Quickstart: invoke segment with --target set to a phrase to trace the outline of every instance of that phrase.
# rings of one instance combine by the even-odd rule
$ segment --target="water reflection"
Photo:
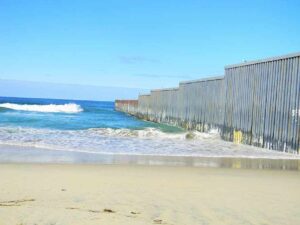
[[[161,166],[176,166],[199,167],[222,168],[245,169],[265,169],[288,170],[300,170],[300,159],[278,159],[256,158],[241,158],[219,157],[193,157],[171,156],[132,155],[104,154],[94,154],[79,152],[57,151],[26,147],[4,146],[0,146],[0,163],[66,163],[89,164],[123,164],[138,165]]]

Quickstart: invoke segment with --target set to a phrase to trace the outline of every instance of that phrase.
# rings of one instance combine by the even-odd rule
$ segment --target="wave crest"
[[[155,128],[148,128],[137,130],[128,129],[124,128],[117,129],[107,128],[90,128],[89,131],[95,133],[99,135],[107,136],[126,137],[148,138],[170,139],[179,139],[183,140],[188,139],[219,139],[219,135],[218,131],[214,131],[214,130],[208,133],[202,133],[195,131],[190,131],[178,133],[167,133]]]
[[[163,133],[155,128],[151,128],[143,130],[115,129],[107,128],[99,128],[83,130],[58,130],[12,127],[0,127],[0,150],[5,145],[40,148],[44,149],[101,154],[143,155],[172,156],[186,156],[209,157],[237,157],[260,158],[274,158],[299,159],[299,155],[294,155],[281,152],[272,151],[265,149],[256,148],[252,146],[239,145],[221,140],[216,132],[205,133],[193,132],[194,136],[194,141],[187,140],[185,141],[181,139],[186,139],[186,135],[191,132],[177,133]]]
[[[50,113],[78,113],[83,111],[83,110],[80,105],[74,104],[76,103],[71,103],[59,105],[54,104],[44,105],[38,105],[22,104],[6,103],[2,103],[0,106],[1,108],[5,108],[14,110],[25,111],[41,112]]]

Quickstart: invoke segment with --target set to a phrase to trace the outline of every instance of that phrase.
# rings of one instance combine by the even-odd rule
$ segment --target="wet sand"
[[[265,170],[232,169],[224,168],[210,168],[122,165],[36,164],[0,164],[0,225],[53,225],[74,224],[78,225],[109,224],[181,224],[295,224],[300,224],[300,175],[299,171]]]
[[[0,145],[0,163],[39,163],[62,164],[95,164],[136,165],[159,166],[180,166],[189,167],[222,168],[263,169],[290,170],[300,170],[300,155],[283,154],[277,155],[272,151],[267,155],[263,157],[259,155],[252,157],[244,157],[242,158],[237,155],[236,157],[214,157],[176,156],[146,155],[111,154],[96,154],[84,152],[53,150],[38,148],[13,146],[5,145]]]

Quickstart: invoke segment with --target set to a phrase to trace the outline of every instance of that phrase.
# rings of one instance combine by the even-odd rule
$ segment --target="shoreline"
[[[12,146],[0,145],[0,164],[79,164],[102,165],[133,165],[156,166],[196,167],[209,168],[223,168],[246,169],[260,169],[283,170],[300,170],[300,160],[297,156],[289,158],[283,157],[284,158],[235,157],[229,157],[179,156],[146,155],[114,154],[103,154],[71,151],[53,150],[39,148]]]

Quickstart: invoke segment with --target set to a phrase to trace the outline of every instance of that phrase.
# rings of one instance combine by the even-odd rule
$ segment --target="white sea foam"
[[[22,104],[6,103],[2,103],[1,105],[0,103],[0,107],[14,110],[27,111],[39,112],[54,113],[78,113],[83,111],[83,110],[80,105],[75,104],[73,103],[58,105],[54,104],[44,105],[38,105]]]
[[[99,135],[107,136],[126,137],[148,138],[172,139],[185,139],[185,133],[166,133],[161,131],[161,130],[154,128],[148,128],[137,130],[128,129],[124,128],[119,129],[105,128],[90,128],[89,131]]]
[[[154,128],[147,128],[143,130],[116,129],[106,128],[102,128],[82,130],[63,130],[41,129],[14,127],[0,127],[0,144],[32,147],[59,150],[80,152],[113,154],[144,155],[191,156],[216,157],[236,157],[259,158],[299,158],[299,155],[293,155],[280,152],[257,148],[251,146],[239,145],[221,140],[217,132],[206,133],[192,132],[193,139],[187,137],[188,132],[176,133],[166,133]]]
[[[218,131],[214,131],[206,133],[204,133],[196,131],[192,131],[176,133],[167,133],[160,130],[156,128],[148,128],[136,130],[121,128],[122,129],[102,128],[90,128],[89,131],[92,132],[105,136],[127,137],[147,138],[164,139],[174,139],[185,140],[190,139],[188,140],[207,139],[216,139],[214,140],[220,139],[220,136]]]

